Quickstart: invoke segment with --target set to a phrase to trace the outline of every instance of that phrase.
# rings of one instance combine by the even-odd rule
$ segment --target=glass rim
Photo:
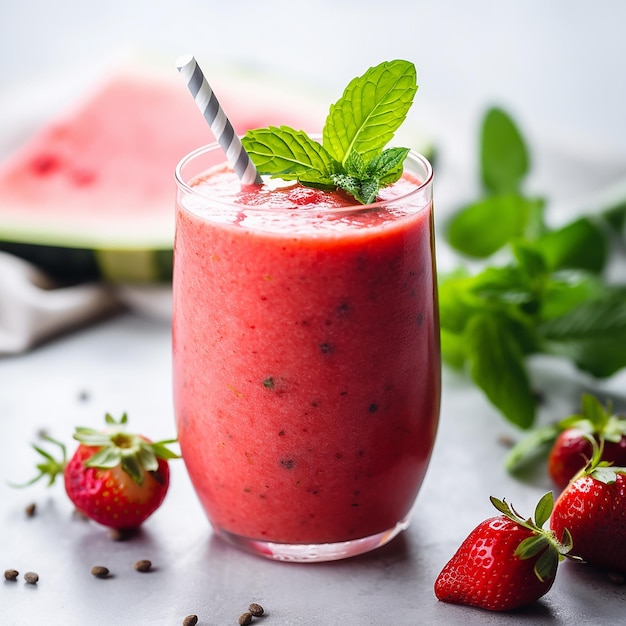
[[[348,211],[352,209],[362,210],[371,207],[377,207],[391,203],[398,203],[419,194],[432,185],[434,174],[433,167],[428,158],[415,150],[410,149],[407,157],[421,165],[424,169],[425,175],[410,191],[389,199],[382,199],[367,205],[362,204],[355,200],[353,204],[320,210],[324,211]],[[218,194],[213,195],[200,192],[186,181],[182,173],[183,168],[195,159],[216,150],[223,150],[217,141],[201,146],[188,153],[180,159],[175,168],[174,175],[178,190],[198,198],[210,199],[214,202],[229,206],[237,206],[240,210],[242,205],[238,205],[227,196],[222,196]],[[261,207],[247,206],[245,210],[268,210]],[[227,163],[225,153],[220,163]],[[290,213],[299,209],[289,208]]]

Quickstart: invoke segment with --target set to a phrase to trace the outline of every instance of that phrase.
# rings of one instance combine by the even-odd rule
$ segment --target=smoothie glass
[[[175,173],[178,187],[173,287],[173,371],[176,420],[182,454],[196,492],[216,534],[243,549],[273,559],[291,561],[325,561],[353,556],[383,545],[407,527],[409,515],[428,466],[438,424],[440,393],[440,354],[433,230],[432,169],[426,158],[410,152],[402,181],[380,191],[384,200],[365,206],[312,189],[285,185],[259,193],[253,187],[238,195],[239,181],[223,162],[223,153],[216,144],[192,152],[180,162]]]

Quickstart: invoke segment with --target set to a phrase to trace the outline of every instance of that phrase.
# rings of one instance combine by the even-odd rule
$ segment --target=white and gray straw
[[[248,154],[243,147],[240,140],[198,64],[192,55],[186,55],[178,58],[176,65],[185,81],[196,103],[224,152],[228,161],[243,185],[260,184],[262,180]]]

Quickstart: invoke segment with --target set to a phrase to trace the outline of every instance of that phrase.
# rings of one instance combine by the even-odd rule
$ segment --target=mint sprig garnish
[[[531,169],[531,151],[512,117],[501,108],[486,111],[480,133],[479,170],[482,191],[475,201],[459,207],[450,217],[444,231],[447,242],[460,255],[473,259],[472,269],[462,262],[456,272],[437,276],[443,360],[452,367],[466,370],[479,388],[508,421],[523,429],[533,428],[537,415],[537,398],[534,386],[544,384],[531,372],[531,358],[540,355],[558,358],[596,379],[608,378],[626,367],[626,285],[622,279],[612,279],[607,271],[614,261],[617,239],[626,235],[626,201],[622,195],[612,204],[598,207],[587,215],[577,216],[563,225],[552,227],[547,219],[548,198],[529,193],[524,188]],[[532,435],[529,445],[521,450],[524,457],[531,446],[546,449],[559,432],[553,426]],[[507,467],[519,466],[522,455],[518,448],[507,461]]]
[[[243,145],[260,173],[288,181],[294,180],[306,186],[328,189],[342,189],[364,205],[374,201],[380,188],[396,182],[402,174],[404,160],[409,152],[409,148],[385,148],[405,119],[418,87],[415,65],[403,59],[381,63],[350,82],[337,102],[331,106],[322,133],[322,142],[315,141],[305,132],[285,126],[248,130],[242,140]]]

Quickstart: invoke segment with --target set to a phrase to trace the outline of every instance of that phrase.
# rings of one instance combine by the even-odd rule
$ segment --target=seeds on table
[[[263,615],[264,613],[264,609],[260,604],[256,603],[251,603],[248,608],[248,611],[255,617],[259,617]]]
[[[151,561],[146,559],[142,559],[134,563],[134,569],[139,572],[146,572],[150,571],[152,567],[152,563]]]
[[[238,622],[239,626],[248,626],[252,621],[253,617],[252,613],[248,612],[246,612],[239,616]]]
[[[106,578],[108,577],[110,573],[108,568],[104,566],[101,566],[97,565],[92,567],[90,571],[92,575],[98,578]]]
[[[5,570],[4,575],[5,580],[14,581],[16,580],[19,574],[19,572],[15,569],[9,569]]]
[[[37,573],[33,572],[26,572],[24,575],[24,580],[29,584],[35,584],[39,581],[39,577]]]

